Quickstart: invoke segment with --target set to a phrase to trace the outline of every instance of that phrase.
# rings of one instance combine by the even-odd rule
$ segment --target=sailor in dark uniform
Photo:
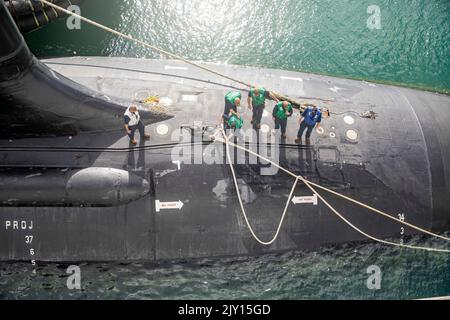
[[[318,107],[314,105],[311,105],[306,108],[302,114],[300,120],[300,127],[298,131],[297,138],[294,142],[302,144],[302,135],[306,129],[306,144],[309,145],[310,143],[310,139],[312,132],[315,127],[320,128],[320,124],[322,119],[322,114]]]

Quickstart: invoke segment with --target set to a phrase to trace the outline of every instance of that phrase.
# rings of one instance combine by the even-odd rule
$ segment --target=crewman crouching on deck
[[[275,122],[275,129],[280,129],[281,127],[281,136],[284,140],[286,138],[287,124],[287,119],[292,116],[293,110],[291,103],[287,101],[279,101],[275,106],[272,113],[273,119]]]
[[[241,100],[241,93],[236,91],[230,91],[225,97],[225,107],[224,112],[222,117],[224,129],[226,130],[226,129],[230,128],[229,121],[235,119],[235,118],[242,120],[238,112],[238,107],[240,106]]]
[[[305,111],[301,114],[300,123],[300,127],[297,135],[297,139],[295,139],[295,143],[302,144],[302,135],[306,129],[306,140],[305,138],[306,145],[310,145],[310,139],[312,132],[315,127],[320,128],[320,124],[322,119],[322,113],[317,106],[313,105],[307,105]]]
[[[262,87],[252,87],[249,92],[247,101],[249,110],[252,110],[253,115],[251,122],[254,130],[259,130],[261,126],[261,121],[263,113],[265,106],[265,99],[269,98],[278,102],[280,101],[269,91]]]
[[[150,139],[150,135],[149,134],[145,134],[145,129],[144,125],[140,119],[140,116],[138,112],[138,108],[137,107],[132,105],[126,111],[124,115],[124,126],[127,133],[130,139],[130,143],[133,145],[137,145],[137,141],[134,138],[134,136],[136,129],[139,130],[140,136],[146,140]]]

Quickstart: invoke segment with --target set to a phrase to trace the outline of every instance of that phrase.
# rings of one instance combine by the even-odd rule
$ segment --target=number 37
[[[25,236],[25,243],[27,244],[31,244],[33,240],[33,236],[31,235],[29,236]]]

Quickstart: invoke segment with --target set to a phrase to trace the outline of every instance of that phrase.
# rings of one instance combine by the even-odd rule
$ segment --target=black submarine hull
[[[0,154],[3,168],[21,168],[22,176],[51,168],[75,168],[108,167],[133,173],[149,183],[148,193],[125,203],[107,206],[62,204],[48,206],[24,204],[19,206],[7,204],[0,208],[2,219],[0,256],[2,260],[30,260],[29,248],[24,237],[33,233],[35,244],[35,259],[46,261],[164,260],[261,254],[280,251],[310,249],[326,245],[368,240],[339,219],[322,203],[290,204],[279,237],[271,246],[261,245],[252,237],[242,215],[223,144],[210,141],[209,132],[217,129],[223,97],[233,84],[188,70],[167,67],[184,68],[182,64],[169,61],[101,58],[65,58],[45,61],[49,66],[82,84],[93,87],[97,85],[97,76],[102,76],[102,92],[127,95],[143,91],[159,94],[173,103],[167,107],[175,118],[146,126],[152,138],[129,150],[129,140],[119,128],[116,133],[80,133],[72,137],[13,138],[0,141]],[[333,114],[323,122],[324,133],[313,132],[312,146],[298,146],[293,143],[298,127],[298,115],[288,121],[288,139],[278,146],[278,163],[297,174],[426,229],[440,232],[449,231],[449,205],[445,198],[449,192],[447,164],[450,135],[439,133],[447,130],[449,98],[442,95],[403,88],[298,73],[231,66],[214,66],[226,72],[239,72],[241,77],[259,72],[263,85],[296,95],[299,81],[288,80],[279,85],[271,84],[274,77],[304,78],[303,93],[334,99],[328,106],[334,112],[345,109],[343,114]],[[294,179],[280,171],[272,175],[262,175],[261,170],[268,166],[245,159],[235,166],[239,188],[251,225],[262,240],[269,241],[274,236]],[[329,194],[320,193],[349,220],[367,233],[380,238],[407,243],[408,236],[417,232]],[[313,196],[300,182],[294,193],[296,197]],[[369,109],[377,113],[376,119],[361,118],[357,115]],[[221,162],[207,160],[212,148],[219,151]],[[274,127],[270,115],[264,115],[263,126]],[[250,113],[243,110],[246,130],[250,128]],[[189,134],[190,139],[179,142],[180,133]],[[346,90],[338,94],[329,89],[335,86]],[[350,129],[357,133],[356,139],[349,133]],[[266,111],[271,109],[269,102]]]
[[[0,260],[83,261],[169,260],[260,254],[291,250],[311,249],[326,245],[368,240],[336,217],[322,201],[299,203],[288,197],[295,180],[283,172],[232,149],[239,189],[235,188],[223,144],[209,137],[219,128],[224,96],[229,90],[239,90],[246,96],[246,88],[175,61],[117,58],[73,57],[40,61],[27,59],[18,60],[36,65],[38,70],[25,66],[17,76],[0,81],[1,108],[8,127],[0,135],[0,214]],[[288,120],[288,139],[276,143],[271,114],[273,102],[268,101],[263,117],[260,140],[249,141],[245,146],[257,150],[294,173],[428,230],[443,232],[450,230],[450,204],[447,200],[450,189],[450,98],[441,94],[351,80],[278,70],[208,64],[211,68],[294,97],[319,97],[324,100],[307,99],[331,110],[331,117],[323,120],[323,131],[314,131],[310,147],[293,144],[298,128],[298,113]],[[328,201],[356,226],[375,237],[407,243],[410,235],[417,232],[332,195],[320,192]],[[132,147],[123,131],[121,115],[126,107],[114,101],[135,101],[154,94],[160,95],[161,105],[148,113],[146,129],[151,135],[150,141],[141,140],[138,146]],[[243,216],[237,196],[239,191],[251,225],[261,240],[268,241],[274,236],[287,201],[289,205],[278,239],[269,246],[258,243],[251,234]],[[24,108],[42,115],[33,127],[18,113],[9,113]],[[242,132],[251,136],[250,113],[244,102],[241,110],[245,123]],[[312,197],[312,192],[299,182],[293,193],[293,197]],[[37,83],[35,73],[59,76],[45,78],[38,91],[31,89]],[[3,67],[21,65],[11,57],[2,59]],[[59,130],[67,120],[72,130]],[[370,110],[376,117],[370,119],[362,116]],[[40,133],[51,124],[57,125],[49,132]],[[142,112],[148,111],[149,105],[140,104]],[[60,112],[50,115],[55,104]],[[83,102],[92,99],[100,99],[92,104]]]
[[[13,18],[20,31],[23,33],[27,33],[47,25],[52,22],[67,15],[59,12],[48,6],[44,5],[40,1],[14,0],[4,0],[6,6]],[[52,2],[60,7],[70,8],[70,6],[79,5],[84,1],[82,0],[56,0]]]
[[[42,64],[30,51],[7,9],[1,1],[0,6],[0,75],[0,97],[2,104],[0,110],[0,120],[9,125],[0,128],[0,136],[18,137],[75,135],[79,132],[103,132],[117,129],[117,125],[123,118],[123,113],[129,105],[129,99],[115,99],[114,101],[109,97],[94,90],[91,90],[72,81]],[[142,119],[146,123],[159,122],[172,116],[153,110],[139,109]]]

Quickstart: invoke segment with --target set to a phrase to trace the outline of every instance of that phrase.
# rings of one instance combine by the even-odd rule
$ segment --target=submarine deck
[[[330,214],[324,205],[291,206],[286,223],[276,243],[269,248],[259,246],[249,234],[237,205],[227,165],[204,165],[172,163],[173,134],[180,131],[180,127],[217,126],[224,107],[223,95],[231,89],[243,92],[243,106],[246,107],[246,88],[176,61],[121,58],[70,57],[42,61],[55,71],[113,100],[122,101],[157,94],[165,101],[165,109],[174,118],[145,127],[153,137],[130,152],[128,138],[123,131],[122,120],[118,119],[117,132],[81,132],[74,136],[28,138],[0,140],[3,170],[13,167],[77,168],[108,167],[134,172],[149,180],[152,195],[119,207],[77,208],[2,207],[10,220],[42,215],[39,237],[43,244],[39,251],[43,260],[167,259],[249,254],[314,247],[321,244],[363,240],[361,236]],[[408,221],[428,229],[448,227],[449,206],[445,198],[450,192],[450,136],[447,124],[450,120],[450,98],[439,94],[365,82],[287,71],[228,65],[208,65],[216,70],[295,98],[314,97],[331,100],[326,102],[317,99],[305,100],[330,109],[332,116],[323,121],[324,132],[314,132],[310,149],[293,144],[298,126],[298,111],[288,122],[288,138],[280,147],[280,164],[317,182],[326,184],[375,207],[394,213],[406,213]],[[260,177],[258,166],[237,165],[241,195],[250,212],[250,221],[264,238],[270,237],[275,229],[293,181],[281,173],[268,177]],[[382,237],[400,237],[400,225],[372,216],[335,199],[334,204],[345,211],[348,218],[372,234]],[[269,133],[273,126],[271,111],[273,104],[267,102],[261,130]],[[174,207],[158,211],[156,207],[163,202],[176,202]],[[375,119],[361,118],[360,114],[369,110],[378,114]],[[251,112],[243,108],[245,128],[249,128]],[[20,251],[1,254],[10,258],[28,255]],[[309,196],[308,190],[299,188],[295,196]],[[56,148],[55,152],[35,149],[38,147]],[[194,149],[192,154],[202,155],[205,149]],[[79,232],[86,234],[80,243]],[[200,141],[208,145],[211,140]]]

